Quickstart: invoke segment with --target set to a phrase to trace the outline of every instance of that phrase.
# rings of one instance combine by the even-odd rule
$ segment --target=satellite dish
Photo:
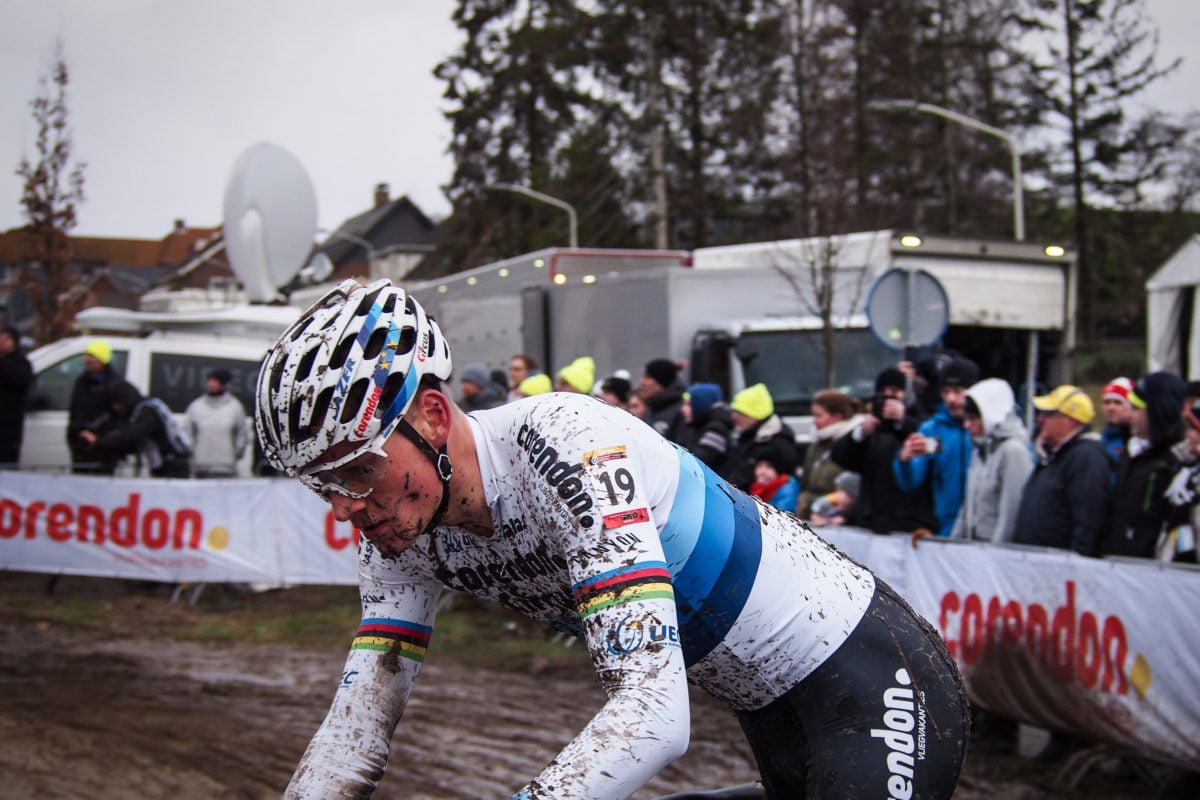
[[[880,275],[871,285],[866,303],[866,312],[871,331],[884,345],[897,350],[931,345],[941,340],[949,323],[949,303],[947,293],[938,279],[923,269],[891,268]]]
[[[317,209],[315,193],[307,172],[296,158],[282,147],[264,142],[251,146],[237,159],[225,191],[223,211],[225,245],[230,264],[252,302],[265,302],[277,298],[279,288],[289,283],[300,269],[312,246],[317,227]]]
[[[328,279],[335,269],[335,265],[326,253],[319,251],[312,256],[309,262],[299,274],[309,283],[315,284],[323,282]]]

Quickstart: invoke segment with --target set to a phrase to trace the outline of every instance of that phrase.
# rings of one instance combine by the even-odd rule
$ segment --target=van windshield
[[[821,330],[782,330],[743,333],[739,338],[738,351],[756,353],[743,364],[745,385],[750,386],[760,382],[766,384],[773,398],[777,412],[784,416],[810,415],[812,397],[816,392],[829,387],[824,375],[823,334]],[[876,375],[885,367],[894,366],[900,359],[900,353],[885,346],[867,329],[836,331],[834,339],[834,374],[831,386],[850,396],[866,400],[872,395]]]
[[[35,376],[35,386],[29,396],[29,405],[31,410],[42,411],[66,411],[70,409],[73,391],[76,380],[84,371],[84,353],[76,353],[47,367]],[[110,366],[114,374],[124,377],[129,354],[127,350],[113,349]]]

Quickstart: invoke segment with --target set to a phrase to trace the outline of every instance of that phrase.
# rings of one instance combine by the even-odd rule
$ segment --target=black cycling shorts
[[[761,709],[736,714],[752,748],[769,799],[788,800],[823,798],[951,798],[965,754],[970,722],[969,706],[959,672],[937,632],[885,583],[876,578],[876,591],[866,612],[848,639],[816,670],[785,695]]]

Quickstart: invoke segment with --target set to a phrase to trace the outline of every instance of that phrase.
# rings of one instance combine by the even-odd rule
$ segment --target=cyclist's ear
[[[410,409],[406,415],[414,428],[436,449],[447,443],[453,421],[453,404],[449,397],[440,391],[432,389],[422,389],[414,400]]]

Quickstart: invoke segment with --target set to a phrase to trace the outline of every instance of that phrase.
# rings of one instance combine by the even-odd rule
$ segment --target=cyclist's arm
[[[363,618],[348,655],[332,705],[296,769],[284,796],[288,800],[307,798],[369,797],[384,774],[392,734],[404,711],[426,649],[440,587],[432,581],[387,581],[387,566],[375,570],[373,562],[360,562],[360,590]]]
[[[569,556],[574,596],[594,666],[609,699],[591,721],[516,798],[626,798],[686,750],[691,729],[686,671],[680,644],[674,594],[655,522],[640,490],[631,500],[600,509],[607,516],[622,512],[630,522],[612,523],[587,541],[574,542]]]

